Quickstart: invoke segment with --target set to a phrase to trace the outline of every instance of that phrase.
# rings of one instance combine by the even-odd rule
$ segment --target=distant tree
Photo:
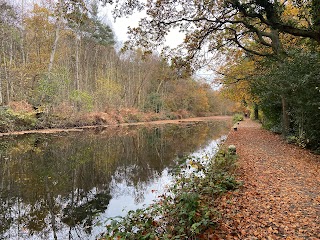
[[[12,73],[14,61],[19,62],[19,58],[16,55],[16,50],[15,46],[19,44],[19,29],[15,27],[18,25],[18,15],[16,9],[6,1],[1,0],[0,3],[0,50],[1,48],[0,55],[0,89],[0,105],[7,104],[13,94],[13,80]]]
[[[98,44],[105,46],[109,46],[114,44],[115,43],[114,39],[114,35],[112,30],[109,26],[102,22],[100,18],[98,16],[98,0],[93,0],[90,4],[89,16],[91,23],[88,28],[88,32],[91,36],[91,38],[95,40]]]

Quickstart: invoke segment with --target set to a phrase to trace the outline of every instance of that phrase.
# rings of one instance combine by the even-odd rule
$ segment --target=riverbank
[[[85,126],[69,128],[55,128],[39,129],[20,131],[15,131],[0,133],[0,138],[1,136],[16,135],[21,135],[35,133],[40,133],[47,134],[51,133],[68,132],[77,132],[82,131],[86,129],[94,129],[98,127],[101,128],[120,126],[126,126],[145,125],[149,125],[172,124],[181,124],[191,122],[200,122],[217,120],[226,121],[230,120],[231,121],[232,116],[210,116],[208,117],[198,117],[181,119],[165,120],[148,121],[125,123],[119,123],[101,124]]]
[[[44,108],[35,108],[26,102],[19,102],[10,106],[0,107],[0,133],[26,131],[30,130],[57,129],[67,129],[82,128],[88,126],[93,126],[116,125],[126,123],[148,122],[151,121],[163,120],[182,119],[197,116],[211,116],[216,114],[207,112],[205,113],[199,113],[195,114],[185,110],[181,110],[174,112],[166,111],[156,112],[152,111],[147,112],[134,108],[128,108],[110,109],[103,111],[83,112],[75,111],[74,109],[62,108],[61,109],[57,108],[52,109]]]
[[[218,228],[215,233],[210,235],[212,239],[320,239],[320,156],[312,154],[308,151],[286,143],[280,135],[276,135],[261,128],[261,124],[249,120],[239,123],[237,131],[231,131],[225,144],[228,145],[232,144],[237,147],[238,163],[237,179],[245,184],[238,190],[224,195],[219,201],[217,209],[222,215]]]
[[[220,135],[220,137],[214,140],[215,144],[211,145],[211,149],[200,149],[198,154],[177,155],[177,159],[173,159],[175,166],[171,172],[173,178],[165,193],[157,198],[154,203],[144,208],[133,211],[129,211],[127,215],[123,217],[115,217],[107,220],[108,222],[105,234],[103,234],[101,239],[189,239],[206,239],[210,237],[217,224],[220,219],[220,215],[215,208],[218,200],[227,192],[236,190],[240,186],[240,182],[236,181],[234,174],[236,167],[236,163],[237,155],[220,145],[226,137]],[[225,134],[229,131],[231,124],[228,124]]]

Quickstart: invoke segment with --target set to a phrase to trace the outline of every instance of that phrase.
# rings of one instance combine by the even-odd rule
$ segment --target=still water
[[[141,208],[144,204],[149,204],[163,192],[172,179],[170,172],[174,166],[178,155],[185,154],[198,154],[201,149],[216,149],[221,136],[225,135],[230,127],[228,122],[219,121],[202,123],[188,123],[177,125],[112,127],[96,130],[87,130],[83,132],[76,132],[53,134],[32,134],[21,136],[1,137],[0,142],[0,239],[96,239],[105,230],[104,226],[106,221],[109,217],[123,215],[130,210]]]

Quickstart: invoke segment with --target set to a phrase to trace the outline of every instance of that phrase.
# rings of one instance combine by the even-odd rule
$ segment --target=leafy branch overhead
[[[307,38],[318,44],[320,43],[320,21],[319,0],[297,1],[275,1],[261,0],[243,1],[235,0],[203,1],[195,0],[191,1],[179,0],[160,1],[162,0],[134,1],[105,0],[105,3],[115,4],[114,17],[120,17],[131,14],[135,11],[145,10],[147,16],[140,20],[139,27],[129,29],[130,37],[127,47],[140,46],[148,50],[157,47],[165,42],[165,38],[172,29],[177,28],[186,35],[182,45],[187,51],[181,53],[186,60],[191,60],[195,59],[201,55],[201,50],[205,49],[210,52],[217,50],[224,50],[228,48],[239,47],[248,52],[257,55],[264,56],[268,56],[281,53],[282,49],[279,39],[279,34],[288,34],[294,36]],[[295,12],[294,17],[290,16],[290,12]]]

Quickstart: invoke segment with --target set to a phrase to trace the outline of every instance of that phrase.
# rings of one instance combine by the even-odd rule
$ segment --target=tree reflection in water
[[[85,131],[81,133],[66,133],[46,135],[40,135],[36,134],[2,138],[0,144],[0,222],[0,239],[92,239],[103,230],[103,226],[99,227],[97,222],[111,216],[123,214],[122,208],[126,206],[126,211],[136,207],[140,204],[148,203],[152,200],[149,196],[150,189],[158,182],[168,178],[168,171],[173,167],[176,155],[182,153],[187,154],[207,145],[212,139],[216,139],[227,132],[229,128],[228,124],[224,122],[212,122],[208,123],[191,123],[180,125],[168,125],[148,127],[126,127],[106,128],[99,131]],[[130,206],[130,199],[134,200]],[[164,184],[160,183],[162,189]]]

